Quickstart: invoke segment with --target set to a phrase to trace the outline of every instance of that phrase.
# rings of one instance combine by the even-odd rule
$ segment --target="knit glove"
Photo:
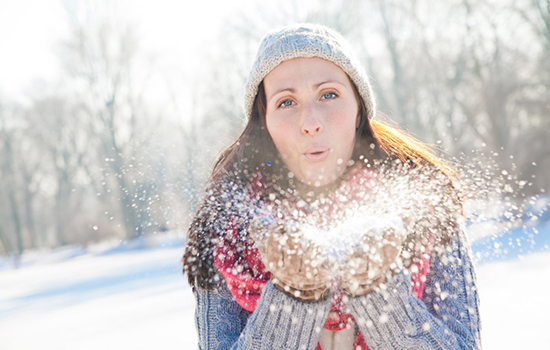
[[[255,242],[257,248],[267,269],[271,274],[271,281],[275,287],[293,297],[303,301],[315,301],[321,299],[327,294],[334,275],[334,262],[331,263],[329,259],[319,246],[305,239],[296,224],[283,223],[278,220],[274,221],[264,218],[254,218],[251,223],[249,229],[249,234]]]
[[[387,228],[381,232],[369,231],[362,236],[360,242],[350,247],[340,269],[341,286],[345,293],[351,296],[355,296],[366,295],[383,283],[391,276],[391,265],[397,263],[397,259],[402,249],[402,243],[407,236],[395,228]]]

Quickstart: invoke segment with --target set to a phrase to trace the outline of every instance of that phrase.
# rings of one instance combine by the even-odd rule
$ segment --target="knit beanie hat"
[[[298,24],[270,32],[262,39],[252,69],[245,86],[245,100],[244,105],[246,118],[250,119],[255,98],[260,84],[267,74],[284,61],[301,57],[305,58],[316,57],[325,59],[337,65],[348,75],[355,85],[366,106],[368,119],[372,119],[375,114],[375,103],[368,77],[352,50],[348,42],[336,31],[325,26],[317,24]]]

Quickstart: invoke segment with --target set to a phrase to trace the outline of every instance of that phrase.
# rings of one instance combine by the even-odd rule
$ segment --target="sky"
[[[54,42],[63,32],[64,27],[62,23],[63,13],[60,1],[52,0],[0,0],[0,93],[10,96],[21,94],[28,85],[35,79],[53,79],[57,73],[57,60],[52,49]]]
[[[0,96],[17,99],[22,99],[32,86],[41,80],[54,82],[60,73],[56,48],[67,34],[68,29],[62,0],[0,0]],[[218,32],[223,19],[234,14],[237,9],[242,10],[245,0],[224,1],[220,0],[197,1],[149,0],[118,0],[110,2],[117,6],[126,17],[137,23],[142,37],[142,43],[148,50],[166,59],[170,58],[183,65],[190,52],[196,52],[196,48],[214,36]],[[65,1],[74,3],[80,0]]]

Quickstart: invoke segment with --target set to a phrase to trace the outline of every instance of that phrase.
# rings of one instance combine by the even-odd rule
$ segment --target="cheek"
[[[351,159],[355,143],[356,133],[356,117],[351,118],[349,114],[344,117],[334,119],[334,123],[328,127],[333,131],[334,141],[338,148],[337,154],[337,158],[342,158],[346,162]]]
[[[268,114],[266,117],[266,125],[268,132],[272,139],[279,153],[283,153],[288,147],[288,132],[291,127],[288,122],[275,118],[270,118]]]
[[[357,122],[358,118],[353,115],[353,109],[347,113],[336,118],[330,119],[333,121],[329,127],[334,133],[336,138],[342,143],[352,143],[354,142],[357,126]]]

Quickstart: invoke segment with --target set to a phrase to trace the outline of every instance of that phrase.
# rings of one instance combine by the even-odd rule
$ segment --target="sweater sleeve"
[[[194,292],[196,301],[195,316],[195,324],[198,332],[199,350],[222,349],[229,349],[235,343],[245,326],[250,313],[238,305],[233,299],[225,284],[224,284],[216,290],[207,290],[195,285]]]
[[[405,271],[398,274],[383,288],[364,296],[349,298],[347,305],[355,318],[368,346],[372,350],[407,349],[481,349],[480,335],[479,302],[477,294],[475,273],[470,250],[463,232],[459,230],[446,247],[433,251],[422,301],[412,295],[410,275]]]
[[[242,308],[233,298],[225,285],[221,286],[218,291],[207,290],[199,287],[194,288],[197,305],[195,315],[200,350],[220,350],[225,349],[238,350],[297,349],[304,350],[315,349],[322,328],[330,310],[331,299],[330,295],[320,301],[312,303],[304,303],[290,297],[275,288],[269,281],[263,288],[261,297],[254,312],[250,313]]]

